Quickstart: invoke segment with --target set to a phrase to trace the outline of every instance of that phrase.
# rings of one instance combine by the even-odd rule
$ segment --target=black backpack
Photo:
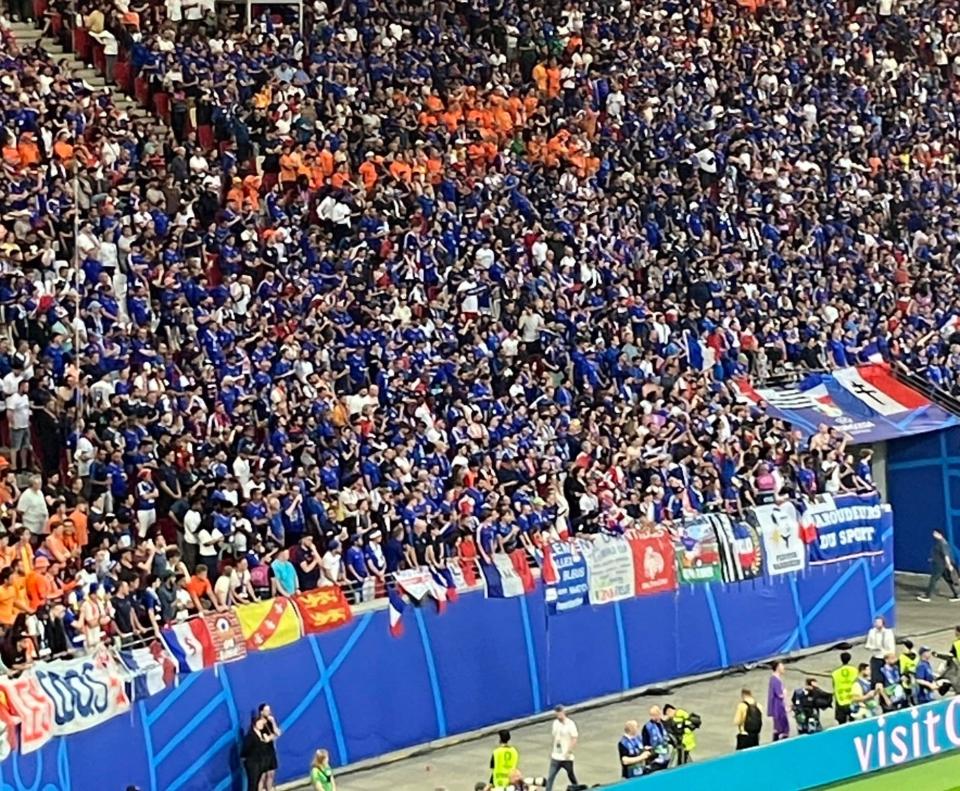
[[[743,724],[744,732],[751,735],[756,735],[760,733],[762,729],[763,719],[762,713],[759,707],[754,703],[749,703],[747,707],[746,713]]]

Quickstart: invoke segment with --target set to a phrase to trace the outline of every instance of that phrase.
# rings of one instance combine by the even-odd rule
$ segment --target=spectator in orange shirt
[[[31,532],[26,528],[22,528],[19,533],[19,540],[12,546],[16,553],[16,561],[19,562],[24,572],[28,572],[32,570],[33,566],[34,553],[31,541]]]
[[[15,568],[9,567],[0,570],[0,626],[8,628],[13,624],[18,613],[29,613],[29,607],[14,578]]]
[[[9,544],[10,535],[7,531],[0,529],[0,569],[9,567],[17,557],[17,550]]]
[[[220,609],[217,605],[209,579],[207,565],[200,563],[196,566],[194,574],[186,584],[185,588],[191,598],[192,603],[191,611],[200,613],[214,609]]]
[[[20,163],[22,167],[31,167],[40,163],[41,159],[40,150],[32,132],[25,132],[21,135],[18,147],[18,151],[20,159]]]
[[[539,62],[534,67],[532,71],[532,77],[537,86],[537,90],[544,95],[547,91],[547,85],[548,81],[547,74],[547,64],[544,62]]]
[[[358,171],[361,177],[364,187],[367,192],[371,192],[375,187],[378,180],[377,168],[374,152],[368,151],[365,155],[364,162],[359,166]]]
[[[51,565],[49,559],[44,555],[39,555],[34,562],[34,569],[25,576],[24,584],[27,600],[32,611],[36,610],[46,603],[49,595],[53,593],[54,589],[48,575]]]
[[[75,528],[75,539],[77,544],[81,549],[87,546],[89,541],[88,530],[88,502],[82,497],[78,497],[74,510],[69,514],[69,518]]]
[[[65,542],[65,521],[61,520],[56,524],[52,526],[50,534],[46,538],[44,542],[44,548],[55,561],[61,564],[65,563],[70,559],[71,553]]]

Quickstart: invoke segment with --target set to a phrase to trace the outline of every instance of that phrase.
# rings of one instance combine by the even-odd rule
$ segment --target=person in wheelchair
[[[829,708],[832,704],[832,694],[819,687],[815,678],[807,678],[804,687],[795,690],[791,698],[792,710],[800,735],[820,732],[822,728],[820,712]]]

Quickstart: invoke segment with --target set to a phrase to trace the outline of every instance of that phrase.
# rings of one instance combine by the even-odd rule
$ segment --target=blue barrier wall
[[[13,756],[0,765],[0,791],[96,791],[136,783],[145,791],[242,791],[238,739],[257,703],[270,702],[285,733],[279,742],[280,782],[304,776],[314,749],[326,745],[337,765],[542,711],[559,702],[568,704],[654,682],[720,668],[863,634],[875,614],[893,617],[892,530],[884,535],[885,555],[811,568],[805,574],[727,585],[682,586],[680,591],[547,617],[541,591],[518,599],[486,600],[478,593],[463,595],[441,616],[429,609],[407,608],[403,637],[390,637],[386,610],[359,614],[348,627],[231,664],[182,677],[178,687],[134,704],[132,712],[89,731],[52,741],[37,753]],[[94,756],[109,755],[108,777]]]
[[[929,559],[932,542],[930,534],[933,529],[938,529],[946,536],[956,552],[960,550],[960,428],[953,429],[895,440],[888,443],[887,485],[889,501],[896,515],[895,549],[896,569],[905,571],[926,572],[930,569]]]
[[[744,778],[762,779],[760,786],[766,791],[794,791],[819,788],[881,770],[904,766],[911,762],[957,750],[960,745],[960,698],[953,697],[876,718],[846,724],[815,735],[794,738],[683,767],[616,784],[609,791],[689,791],[693,789],[738,788],[745,787]],[[906,789],[910,784],[910,777],[903,777],[900,781]],[[949,784],[950,770],[944,769],[944,782]]]

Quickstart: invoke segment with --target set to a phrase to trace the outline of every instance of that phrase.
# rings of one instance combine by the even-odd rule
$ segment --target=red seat
[[[162,92],[157,92],[153,98],[153,107],[155,114],[161,118],[167,123],[169,123],[170,117],[170,99],[169,94]]]
[[[48,8],[48,4],[47,0],[33,0],[33,8],[34,18],[37,20],[42,20]]]
[[[57,12],[53,12],[51,16],[51,30],[55,39],[60,40],[63,38],[64,32],[64,28],[62,15]]]
[[[74,52],[80,60],[86,63],[90,62],[92,42],[87,30],[83,28],[75,28],[73,32],[73,48]]]
[[[114,78],[117,86],[127,94],[134,94],[134,88],[133,70],[130,62],[126,60],[118,60],[115,65],[114,70]]]
[[[151,109],[150,94],[150,89],[149,82],[144,78],[140,77],[136,77],[133,82],[134,88],[134,95],[138,102],[146,109]]]
[[[208,151],[213,149],[215,144],[214,134],[212,125],[204,124],[197,127],[197,138],[200,145],[204,150]]]
[[[95,69],[102,75],[106,75],[106,61],[104,47],[98,43],[92,43],[92,62]]]

